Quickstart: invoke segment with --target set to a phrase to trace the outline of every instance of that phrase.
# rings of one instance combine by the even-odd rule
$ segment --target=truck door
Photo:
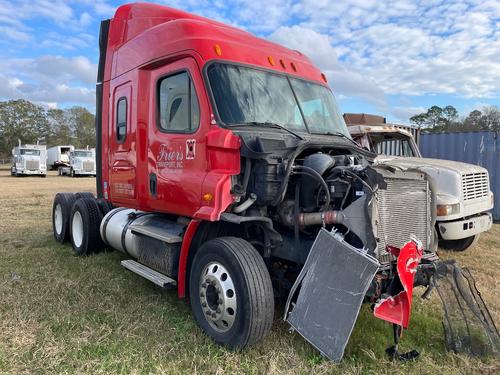
[[[151,121],[154,125],[149,127],[149,190],[150,206],[160,211],[173,213],[181,215],[191,216],[199,209],[201,200],[201,188],[207,172],[206,143],[204,135],[210,123],[208,100],[203,87],[202,78],[195,60],[191,58],[184,58],[173,63],[154,70],[151,75],[152,90],[150,103],[152,107],[150,113],[155,113],[155,118]]]
[[[135,127],[132,120],[131,102],[132,98],[131,82],[127,82],[116,87],[113,93],[113,104],[109,140],[110,145],[109,149],[110,171],[110,185],[111,197],[118,202],[127,202],[127,199],[134,199],[136,195],[135,142]]]

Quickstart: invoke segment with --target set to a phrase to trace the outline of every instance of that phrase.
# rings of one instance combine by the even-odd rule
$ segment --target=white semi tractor
[[[19,144],[12,149],[13,160],[12,158],[11,176],[20,176],[24,175],[46,177],[47,173],[47,159],[46,146],[37,144],[28,144],[22,145],[19,139]]]
[[[59,145],[51,147],[47,150],[47,165],[49,169],[53,170],[57,170],[61,167],[70,167],[70,153],[74,151],[75,147],[72,145]]]
[[[58,174],[62,176],[67,175],[72,177],[81,176],[96,176],[95,149],[76,149],[72,150],[69,154],[69,164],[65,166],[60,166],[58,169]]]

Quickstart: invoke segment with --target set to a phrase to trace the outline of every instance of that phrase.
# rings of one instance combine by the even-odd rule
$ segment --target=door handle
[[[134,167],[126,166],[114,166],[113,168],[112,166],[112,171],[115,172],[124,172],[131,171],[135,168]]]
[[[149,178],[149,187],[150,193],[153,198],[156,198],[157,196],[157,175],[154,173],[150,173]]]

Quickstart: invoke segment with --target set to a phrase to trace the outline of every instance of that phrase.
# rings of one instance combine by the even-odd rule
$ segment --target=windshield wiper
[[[248,122],[236,124],[232,125],[235,126],[242,125],[259,126],[277,128],[285,131],[293,135],[297,138],[301,140],[305,139],[304,138],[295,132],[283,126],[276,123],[270,122],[264,122],[250,121],[252,122]]]

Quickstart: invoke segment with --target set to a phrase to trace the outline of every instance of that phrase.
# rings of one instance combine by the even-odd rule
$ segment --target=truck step
[[[178,243],[182,243],[182,238],[179,234],[183,227],[175,223],[170,223],[166,222],[156,221],[155,218],[152,218],[141,224],[131,224],[129,228],[133,234],[138,234],[143,235],[163,241],[170,244]]]
[[[121,265],[127,269],[141,276],[157,285],[161,287],[173,286],[177,285],[175,280],[156,271],[144,265],[133,260],[129,259],[130,260],[125,260],[121,261]]]

